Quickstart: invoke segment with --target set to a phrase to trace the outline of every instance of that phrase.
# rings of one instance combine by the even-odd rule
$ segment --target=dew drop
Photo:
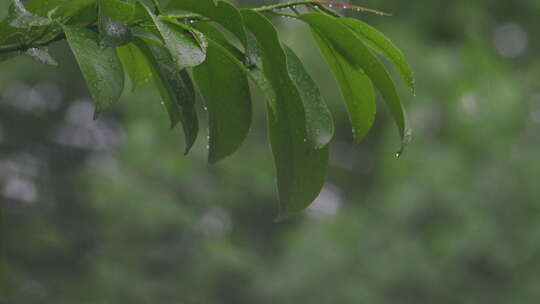
[[[402,153],[403,152],[399,151],[395,153],[395,157],[398,158],[400,158],[402,154]]]
[[[206,149],[208,150],[209,149],[209,145],[206,145]]]
[[[204,111],[207,111],[209,109],[205,106],[203,107]]]

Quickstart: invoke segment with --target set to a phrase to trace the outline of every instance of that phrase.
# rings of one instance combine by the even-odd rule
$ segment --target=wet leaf
[[[206,104],[209,120],[209,162],[214,163],[235,152],[242,143],[247,135],[251,124],[251,98],[248,81],[245,70],[237,63],[238,59],[214,41],[210,39],[207,54],[207,59],[200,65],[193,69],[194,79],[201,92]]]
[[[120,60],[126,72],[130,78],[132,83],[132,89],[134,90],[139,86],[147,82],[151,79],[152,75],[151,69],[148,65],[147,61],[145,57],[141,52],[134,44],[131,43],[117,48],[117,53]]]
[[[318,87],[311,77],[304,68],[303,64],[294,52],[289,47],[284,48],[287,60],[287,65],[290,78],[295,84],[300,94],[304,107],[308,141],[316,148],[320,148],[328,144],[333,137],[334,127],[332,116],[326,104],[321,95]]]
[[[402,142],[402,150],[408,141],[410,132],[407,123],[406,115],[402,104],[393,81],[385,67],[380,61],[349,28],[340,22],[338,18],[331,17],[320,13],[310,13],[299,16],[300,19],[306,22],[331,44],[334,50],[346,59],[351,66],[358,66],[362,68],[366,74],[381,93],[385,100],[396,123]]]
[[[205,37],[200,36],[196,37],[192,31],[180,24],[160,20],[153,12],[140,1],[136,3],[140,7],[144,8],[145,13],[150,17],[156,26],[168,49],[172,56],[172,58],[179,70],[189,67],[193,67],[202,63],[206,57],[205,41],[199,41]]]
[[[414,94],[415,89],[414,76],[405,57],[399,48],[389,39],[379,31],[365,23],[357,19],[351,18],[341,18],[340,21],[346,25],[364,41],[367,45],[386,57],[389,60],[396,66],[409,87]]]
[[[251,30],[261,47],[263,70],[276,94],[276,112],[269,110],[268,113],[270,140],[277,172],[277,180],[280,203],[279,219],[284,219],[306,208],[318,195],[324,183],[328,164],[328,148],[316,149],[307,141],[307,133],[302,99],[294,83],[289,76],[286,55],[279,40],[276,30],[267,18],[256,12],[249,10],[242,10],[243,16],[247,26]]]
[[[251,44],[247,37],[247,33],[241,13],[235,6],[225,1],[201,0],[184,0],[180,1],[171,1],[167,7],[167,10],[183,10],[192,12],[206,17],[219,24],[232,33],[237,37],[245,48],[246,60],[252,60],[254,49],[254,45]]]
[[[154,76],[154,79],[170,118],[172,128],[180,121],[182,124],[186,140],[185,154],[187,154],[193,145],[198,135],[198,119],[195,107],[195,94],[193,85],[189,76],[185,70],[178,71],[169,53],[159,39],[152,38],[141,34],[135,34],[135,44],[140,50],[148,62]]]
[[[372,82],[360,67],[352,65],[338,52],[334,50],[332,44],[327,41],[324,37],[318,34],[317,30],[313,30],[312,33],[322,53],[329,65],[335,76],[346,104],[353,131],[355,142],[360,142],[370,130],[375,119],[376,109],[376,98],[374,88]]]
[[[204,22],[197,22],[192,24],[193,27],[201,32],[206,36],[208,40],[213,40],[224,48],[238,60],[236,63],[241,66],[241,67],[247,75],[250,80],[260,89],[269,105],[271,109],[275,112],[275,92],[262,71],[255,64],[248,67],[244,65],[245,61],[245,54],[227,40],[224,34],[211,24]],[[252,43],[257,46],[257,41],[252,37]],[[252,34],[248,32],[247,34],[252,36]]]
[[[86,28],[78,26],[62,26],[68,42],[74,54],[92,96],[96,104],[96,116],[111,105],[118,101],[122,93],[124,85],[124,73],[120,62],[113,48],[103,48],[98,43],[98,37],[96,33]]]

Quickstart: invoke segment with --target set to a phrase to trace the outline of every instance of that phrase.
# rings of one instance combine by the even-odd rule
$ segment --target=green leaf
[[[244,25],[243,18],[239,10],[233,5],[225,1],[201,0],[183,0],[181,1],[171,1],[167,7],[167,10],[183,10],[192,12],[206,17],[219,24],[232,33],[237,37],[245,48],[247,60],[251,60],[254,52],[254,47],[247,38],[247,32]]]
[[[307,135],[304,110],[302,100],[294,83],[289,76],[286,54],[282,47],[276,30],[267,18],[252,10],[241,10],[247,26],[252,32],[260,44],[262,51],[263,71],[276,92],[276,104],[277,112],[268,111],[270,140],[277,172],[277,181],[280,200],[280,210],[278,219],[284,219],[306,208],[318,195],[324,183],[328,164],[328,148],[315,149],[312,145],[306,141]]]
[[[248,81],[245,71],[236,63],[237,59],[225,49],[212,40],[209,40],[207,59],[200,65],[193,69],[194,78],[206,103],[209,119],[209,162],[214,163],[235,152],[242,143],[248,134],[251,122],[251,99]]]
[[[180,24],[161,20],[153,14],[153,12],[140,1],[136,4],[143,8],[147,15],[152,19],[172,56],[172,58],[179,70],[188,67],[193,67],[202,63],[206,57],[206,43],[201,35],[199,35],[191,30]]]
[[[31,48],[26,51],[25,54],[31,57],[40,63],[46,64],[49,65],[56,66],[59,64],[54,60],[56,59],[52,58],[48,51],[47,47],[42,47],[40,48]]]
[[[11,27],[25,29],[32,27],[39,26],[43,26],[51,24],[50,20],[34,14],[28,11],[21,1],[22,0],[12,0],[11,6],[9,7],[7,19]]]
[[[100,9],[104,11],[109,17],[117,22],[127,25],[133,22],[134,14],[134,5],[120,0],[98,0],[99,2]]]
[[[132,83],[132,89],[134,90],[139,86],[149,81],[152,76],[152,72],[149,66],[145,57],[137,47],[134,44],[130,43],[123,46],[117,47],[117,54],[126,72],[130,78]]]
[[[288,71],[290,77],[297,87],[304,106],[308,141],[313,144],[316,148],[320,148],[328,144],[332,138],[334,133],[334,125],[331,113],[321,95],[319,89],[316,84],[305,69],[301,61],[293,51],[289,48],[285,47],[285,51],[287,62]]]
[[[185,70],[179,71],[175,66],[170,54],[160,40],[146,35],[136,34],[134,42],[148,61],[154,75],[154,79],[169,115],[171,122],[171,128],[175,126],[178,122],[182,123],[183,128],[186,140],[185,154],[187,154],[193,145],[198,135],[198,120],[195,108],[195,94],[193,85],[189,76]]]
[[[413,74],[405,57],[399,48],[389,39],[379,31],[365,23],[357,19],[351,18],[343,18],[338,19],[347,26],[364,41],[367,45],[383,55],[395,65],[411,90],[414,94],[415,88],[415,83]]]
[[[69,19],[78,14],[83,10],[91,6],[95,6],[97,0],[31,0],[24,3],[26,7],[31,13],[44,17],[48,17],[49,15],[53,18],[61,18],[65,20]]]
[[[352,66],[358,66],[363,69],[366,74],[372,81],[381,93],[384,98],[397,125],[400,136],[402,140],[402,146],[400,153],[410,138],[410,130],[408,126],[405,112],[394,83],[388,72],[384,66],[380,61],[349,28],[340,22],[339,19],[318,13],[310,13],[299,16],[299,19],[305,21],[332,45],[335,51],[342,55]]]
[[[124,45],[130,42],[131,38],[131,33],[127,25],[117,20],[110,17],[109,13],[105,7],[100,4],[109,2],[108,1],[100,0],[98,24],[98,27],[100,35],[100,44],[104,46],[119,46]]]
[[[333,48],[332,44],[330,43],[313,28],[312,33],[322,53],[333,72],[339,85],[341,92],[346,103],[347,109],[352,126],[355,142],[359,143],[370,130],[375,119],[376,109],[376,98],[374,88],[371,81],[360,67],[354,66],[349,62]]]
[[[249,78],[262,92],[272,111],[276,112],[275,99],[275,92],[263,73],[257,66],[253,65],[246,67],[242,62],[246,62],[244,53],[243,53],[226,39],[225,35],[215,27],[206,22],[197,22],[192,24],[193,27],[201,32],[206,36],[208,40],[213,40],[230,53],[237,59],[236,63],[242,68]],[[258,43],[253,37],[251,43],[258,48]],[[248,32],[248,37],[252,37],[252,34]]]
[[[68,42],[74,54],[92,96],[96,104],[96,116],[114,103],[118,101],[122,93],[124,85],[124,73],[120,62],[113,48],[103,48],[99,46],[97,34],[86,28],[75,26],[62,26]]]

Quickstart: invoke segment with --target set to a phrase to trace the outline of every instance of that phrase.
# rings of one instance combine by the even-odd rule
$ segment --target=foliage
[[[381,54],[395,64],[409,87],[414,91],[414,82],[411,71],[401,51],[380,32],[356,19],[344,18],[324,5],[325,1],[298,1],[241,10],[227,1],[201,0],[173,0],[163,8],[155,1],[150,5],[142,1],[102,0],[31,0],[24,3],[19,0],[13,0],[8,15],[0,26],[0,58],[7,59],[21,52],[44,63],[57,64],[47,50],[48,44],[65,38],[75,56],[95,104],[95,117],[118,101],[124,90],[124,72],[130,77],[133,88],[153,78],[169,117],[171,126],[183,125],[187,155],[198,137],[199,129],[195,87],[200,91],[208,112],[209,134],[209,163],[215,163],[235,152],[245,139],[251,127],[252,106],[249,80],[266,96],[270,141],[275,163],[280,204],[280,220],[304,209],[317,197],[325,182],[329,158],[329,143],[335,133],[333,119],[317,86],[296,54],[282,42],[275,27],[262,13],[274,14],[303,21],[310,27],[316,41],[339,83],[350,118],[356,142],[360,142],[371,128],[375,117],[375,87],[384,98],[397,125],[402,142],[398,157],[411,136],[404,109],[395,85],[386,68],[374,52]],[[364,10],[360,7],[344,4],[340,6]],[[229,39],[233,35],[239,43]]]
[[[417,98],[403,94],[416,140],[399,160],[392,153],[397,141],[391,117],[381,104],[373,129],[359,146],[353,144],[348,116],[337,86],[306,25],[291,19],[268,16],[280,31],[280,38],[297,53],[318,85],[333,115],[335,128],[327,181],[320,198],[303,213],[277,225],[272,222],[275,212],[271,152],[267,148],[266,121],[263,95],[254,90],[251,132],[241,148],[225,161],[209,166],[203,127],[189,157],[179,157],[183,146],[181,128],[169,131],[167,117],[153,84],[147,83],[133,92],[128,87],[119,103],[92,122],[93,105],[76,62],[66,42],[53,44],[49,50],[61,64],[58,68],[34,63],[27,55],[0,64],[0,285],[0,303],[57,304],[124,303],[248,304],[257,303],[374,303],[378,304],[423,303],[539,304],[540,179],[540,45],[533,39],[540,34],[538,22],[539,1],[456,0],[412,1],[393,0],[375,1],[353,0],[349,3],[376,5],[395,14],[391,19],[342,9],[344,15],[361,19],[392,37],[408,56],[417,77]],[[510,22],[527,35],[530,44],[514,58],[503,57],[492,38]],[[255,6],[278,1],[248,0],[233,2],[243,6]],[[0,1],[0,15],[7,13],[6,1]],[[206,124],[207,115],[199,115],[201,125]]]

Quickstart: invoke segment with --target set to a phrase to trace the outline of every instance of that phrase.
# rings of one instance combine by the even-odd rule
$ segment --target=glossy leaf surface
[[[353,66],[358,66],[362,68],[383,96],[397,125],[399,133],[402,139],[402,150],[409,137],[405,135],[409,133],[406,116],[402,103],[399,97],[394,83],[388,72],[384,66],[380,61],[348,27],[341,23],[338,19],[319,13],[309,13],[298,17],[306,22],[330,43],[331,43],[335,51],[341,55]]]
[[[262,58],[264,72],[276,93],[276,106],[277,112],[268,111],[270,140],[277,172],[277,181],[280,200],[280,210],[278,219],[286,218],[306,208],[318,195],[324,183],[328,164],[328,148],[316,149],[306,139],[307,135],[303,103],[296,87],[289,75],[286,56],[274,27],[265,17],[255,11],[243,10],[244,20],[262,47]]]
[[[119,58],[126,72],[130,78],[134,89],[150,80],[152,76],[152,72],[147,62],[145,56],[141,52],[134,44],[131,43],[126,45],[118,47],[117,52]]]
[[[120,62],[113,48],[103,48],[98,43],[98,37],[96,33],[86,28],[75,26],[64,26],[63,28],[70,46],[76,58],[91,94],[96,104],[96,115],[100,113],[118,100],[122,93],[124,85],[124,73]]]
[[[291,79],[297,87],[303,103],[306,123],[307,139],[315,148],[320,148],[328,144],[333,137],[334,129],[334,123],[330,112],[320,93],[319,89],[314,81],[308,73],[300,60],[294,52],[290,48],[286,47],[284,49],[286,55],[288,72]]]
[[[339,20],[346,25],[364,41],[367,45],[383,55],[395,65],[411,90],[414,92],[415,88],[414,77],[411,69],[404,55],[391,40],[379,31],[358,19],[350,18],[343,18]]]
[[[316,42],[329,65],[335,76],[346,104],[353,131],[354,138],[357,143],[360,142],[369,131],[374,123],[376,111],[376,100],[375,91],[371,81],[360,67],[351,65],[344,57],[334,50],[332,45],[314,29],[312,32]]]
[[[151,19],[155,25],[164,41],[166,46],[171,54],[173,60],[179,70],[188,67],[193,67],[202,63],[206,57],[206,43],[203,36],[194,36],[194,33],[190,31],[180,24],[160,20],[151,10],[140,1],[136,3],[140,6],[138,7],[143,7],[145,12]]]
[[[198,117],[194,106],[195,100],[195,94],[192,82],[189,76],[185,70],[178,71],[169,53],[159,40],[153,39],[143,35],[136,35],[135,43],[142,52],[149,63],[154,79],[169,115],[172,128],[180,121],[183,127],[186,145],[185,152],[187,154],[193,145],[198,135]]]
[[[251,122],[251,99],[248,81],[245,71],[236,63],[237,59],[224,48],[210,39],[208,50],[208,58],[200,65],[194,68],[193,73],[195,81],[201,92],[206,104],[209,120],[209,162],[214,163],[235,152],[247,136]]]

